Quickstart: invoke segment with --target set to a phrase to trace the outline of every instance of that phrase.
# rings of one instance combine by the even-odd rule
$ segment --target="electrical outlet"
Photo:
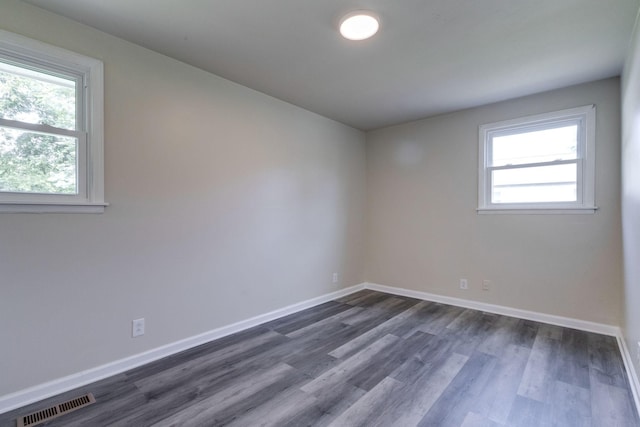
[[[483,280],[482,285],[482,290],[487,291],[489,291],[491,287],[491,281],[489,280]]]
[[[468,283],[467,279],[460,279],[459,285],[460,289],[464,290],[468,290]]]
[[[332,276],[332,283],[336,284],[337,282],[338,284],[338,273],[336,272],[334,272]]]
[[[143,318],[139,318],[141,319],[136,319],[132,321],[132,337],[137,337],[145,334],[145,319]]]

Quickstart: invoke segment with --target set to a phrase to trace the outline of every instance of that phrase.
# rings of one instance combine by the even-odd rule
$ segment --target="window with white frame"
[[[0,30],[0,212],[103,212],[106,205],[104,201],[103,162],[103,66],[101,61]]]
[[[559,212],[592,213],[596,210],[594,197],[595,177],[595,105],[580,107],[479,126],[479,212],[550,213]]]

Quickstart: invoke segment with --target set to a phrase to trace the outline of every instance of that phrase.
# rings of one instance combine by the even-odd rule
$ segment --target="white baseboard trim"
[[[59,394],[129,370],[177,353],[250,328],[261,324],[350,294],[364,289],[365,284],[361,284],[336,291],[241,321],[159,347],[125,358],[22,390],[0,397],[0,414],[4,413]]]
[[[640,417],[640,381],[632,361],[632,357],[621,331],[620,331],[616,338],[620,349],[630,385],[638,414]]]
[[[364,289],[368,289],[396,295],[409,297],[519,318],[613,336],[617,338],[636,404],[636,409],[640,412],[640,384],[629,352],[619,327],[592,322],[524,310],[446,296],[371,283],[364,283],[330,293],[241,321],[125,358],[0,397],[0,414],[16,409],[21,407],[129,370],[177,353],[285,316],[350,294]]]
[[[436,302],[497,314],[545,323],[560,326],[612,336],[617,336],[619,333],[619,328],[615,326],[548,314],[513,308],[509,307],[445,296],[425,292],[393,287],[372,283],[365,283],[364,286],[367,289],[429,301]]]

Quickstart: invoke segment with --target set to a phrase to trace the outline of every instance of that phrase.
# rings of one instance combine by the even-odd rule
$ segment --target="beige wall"
[[[362,256],[365,182],[365,135],[361,132],[18,1],[0,0],[0,28],[102,59],[105,65],[105,136],[106,198],[111,204],[103,215],[42,214],[0,214],[0,396],[68,375],[364,281]],[[148,331],[142,338],[130,339],[131,319],[145,317]],[[340,285],[332,284],[332,272],[340,273]]]
[[[623,76],[622,87],[622,135],[622,204],[625,271],[624,292],[624,318],[622,323],[623,333],[637,373],[640,373],[640,313],[640,31],[637,22]]]
[[[422,120],[367,133],[367,164],[368,210],[366,277],[368,281],[376,283],[614,325],[620,322],[622,276],[619,173],[620,167],[620,116],[619,80],[614,78]],[[583,105],[597,104],[596,202],[600,209],[593,215],[477,215],[478,125]],[[468,278],[470,290],[464,291],[458,289],[459,278]],[[481,291],[482,279],[492,280],[491,292]]]

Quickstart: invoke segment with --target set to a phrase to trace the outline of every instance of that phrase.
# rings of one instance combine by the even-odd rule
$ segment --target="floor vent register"
[[[17,427],[31,427],[59,417],[92,404],[96,402],[92,392],[84,395],[39,411],[17,418]]]

